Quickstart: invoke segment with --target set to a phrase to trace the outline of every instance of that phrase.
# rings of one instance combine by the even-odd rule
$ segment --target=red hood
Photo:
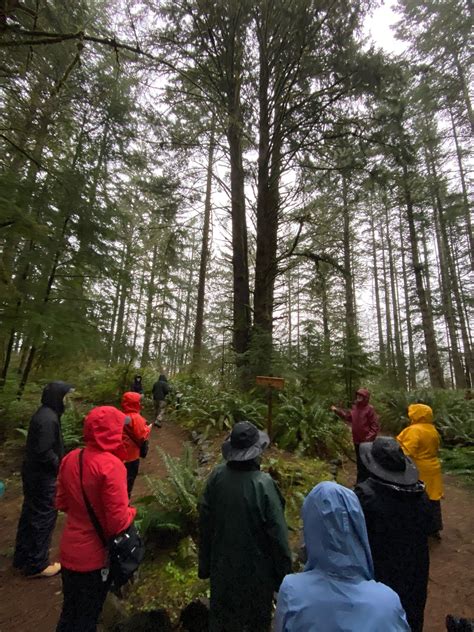
[[[128,413],[139,413],[141,409],[141,394],[136,392],[125,392],[122,398],[121,405],[123,412]]]
[[[122,447],[122,439],[123,431],[126,415],[115,407],[109,406],[100,406],[91,410],[86,417],[84,423],[84,438],[87,445],[97,447],[104,451],[115,453]]]
[[[357,390],[356,395],[359,395],[363,397],[364,398],[364,402],[363,400],[362,405],[366,405],[369,401],[370,397],[370,392],[366,389],[362,388]]]

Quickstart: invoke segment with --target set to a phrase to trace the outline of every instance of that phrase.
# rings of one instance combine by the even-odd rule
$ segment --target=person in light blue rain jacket
[[[333,482],[324,482],[315,486],[305,499],[302,511],[305,544],[308,560],[303,573],[287,575],[282,582],[278,597],[275,626],[275,632],[406,632],[410,631],[399,597],[392,589],[375,580],[364,515],[357,496],[351,491]]]

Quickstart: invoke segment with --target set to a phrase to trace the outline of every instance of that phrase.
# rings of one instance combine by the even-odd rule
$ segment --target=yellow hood
[[[432,408],[424,404],[413,404],[408,407],[408,416],[412,424],[417,423],[433,423],[433,413]]]

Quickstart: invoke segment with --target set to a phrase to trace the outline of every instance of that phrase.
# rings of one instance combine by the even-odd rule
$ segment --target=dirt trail
[[[27,579],[13,571],[11,564],[17,524],[22,502],[21,482],[18,476],[8,480],[5,496],[0,502],[0,632],[54,632],[58,620],[62,601],[60,576],[49,579]],[[149,454],[141,464],[141,470],[136,482],[133,495],[136,497],[147,492],[147,488],[144,473],[162,477],[167,473],[158,452],[153,446],[159,445],[174,457],[181,453],[183,442],[187,440],[187,433],[183,429],[165,421],[161,429],[153,428],[151,437]],[[64,517],[60,516],[54,533],[50,559],[53,561],[58,559],[58,546]]]
[[[443,503],[444,528],[442,541],[433,543],[431,547],[431,562],[428,601],[425,614],[425,632],[445,632],[444,620],[447,613],[474,618],[474,493],[459,486],[456,478],[445,476],[445,499]],[[61,583],[59,577],[48,580],[26,579],[14,573],[11,568],[11,559],[17,523],[22,501],[19,478],[8,484],[6,494],[0,502],[0,528],[2,536],[0,547],[0,632],[54,632],[61,605]],[[134,493],[135,497],[147,492],[144,474],[164,476],[166,472],[158,453],[152,446],[159,445],[167,452],[175,456],[181,453],[183,442],[188,438],[185,430],[165,422],[162,429],[153,429],[149,456],[142,462]],[[51,559],[56,559],[58,543],[62,522],[60,518],[54,535]]]

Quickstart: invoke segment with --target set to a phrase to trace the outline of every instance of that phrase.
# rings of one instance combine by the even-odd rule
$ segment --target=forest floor
[[[425,632],[445,632],[444,622],[446,614],[451,613],[457,616],[474,617],[474,536],[474,493],[460,485],[455,477],[445,476],[445,498],[442,504],[444,525],[442,541],[431,543],[431,561],[428,598],[425,614]],[[62,602],[60,576],[49,579],[27,579],[13,571],[11,564],[17,523],[21,508],[22,497],[20,476],[12,470],[12,466],[3,459],[0,463],[0,478],[6,481],[6,494],[0,502],[0,531],[2,535],[0,547],[0,632],[54,632]],[[141,462],[141,469],[134,491],[136,497],[146,493],[145,473],[164,478],[166,470],[158,452],[152,446],[159,445],[172,456],[178,456],[188,436],[185,430],[165,421],[161,429],[153,429],[148,457]],[[59,539],[64,518],[60,516],[54,534],[51,553],[51,561],[57,560]],[[348,481],[353,477],[354,467],[349,462],[346,473]]]

